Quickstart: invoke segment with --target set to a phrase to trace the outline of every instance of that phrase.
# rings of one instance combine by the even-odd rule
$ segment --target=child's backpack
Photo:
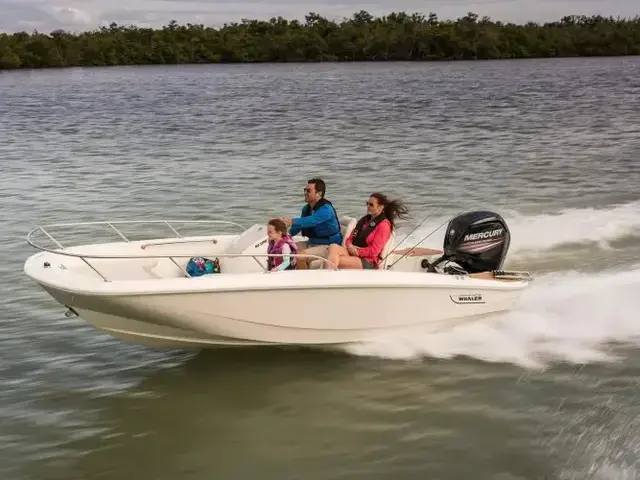
[[[192,277],[196,277],[209,274],[213,274],[220,273],[220,266],[218,258],[212,259],[207,258],[203,257],[192,257],[187,264],[186,269],[187,273]]]

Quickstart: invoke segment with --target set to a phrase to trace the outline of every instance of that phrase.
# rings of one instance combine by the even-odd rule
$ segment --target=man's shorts
[[[298,253],[299,253],[321,257],[327,259],[329,250],[329,245],[319,245],[309,246],[307,241],[302,241],[295,243],[298,247]],[[323,268],[323,264],[327,263],[317,258],[301,257],[305,260],[310,264],[311,269],[319,268]]]

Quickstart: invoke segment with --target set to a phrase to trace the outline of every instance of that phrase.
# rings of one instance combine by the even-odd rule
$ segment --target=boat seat
[[[93,261],[89,260],[92,265],[103,275],[110,281],[131,281],[148,280],[156,278],[155,274],[152,271],[158,263],[156,259],[131,259],[125,260],[97,259]]]
[[[156,278],[162,279],[173,278],[180,278],[186,276],[185,272],[169,258],[160,258],[154,265],[148,268],[148,272]],[[175,258],[176,262],[181,263],[185,263],[188,259]]]
[[[392,252],[395,246],[396,236],[395,230],[392,230],[391,234],[385,245],[382,250],[381,255],[383,259],[379,266],[379,269],[385,270],[389,261],[388,255]]]
[[[342,246],[345,247],[346,245],[346,241],[349,236],[355,228],[357,224],[357,220],[354,218],[345,215],[345,216],[340,217],[339,222],[340,220],[341,231],[343,238],[342,242]]]

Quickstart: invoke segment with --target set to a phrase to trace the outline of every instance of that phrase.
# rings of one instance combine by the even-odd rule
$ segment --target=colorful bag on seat
[[[203,257],[192,257],[187,264],[186,269],[187,273],[192,277],[196,277],[209,274],[213,274],[220,273],[220,266],[218,258],[212,259],[207,258]]]

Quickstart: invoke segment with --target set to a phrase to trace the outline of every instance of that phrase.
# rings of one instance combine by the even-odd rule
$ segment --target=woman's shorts
[[[363,258],[361,258],[361,262],[363,267],[363,269],[375,269],[375,265],[367,260]]]

